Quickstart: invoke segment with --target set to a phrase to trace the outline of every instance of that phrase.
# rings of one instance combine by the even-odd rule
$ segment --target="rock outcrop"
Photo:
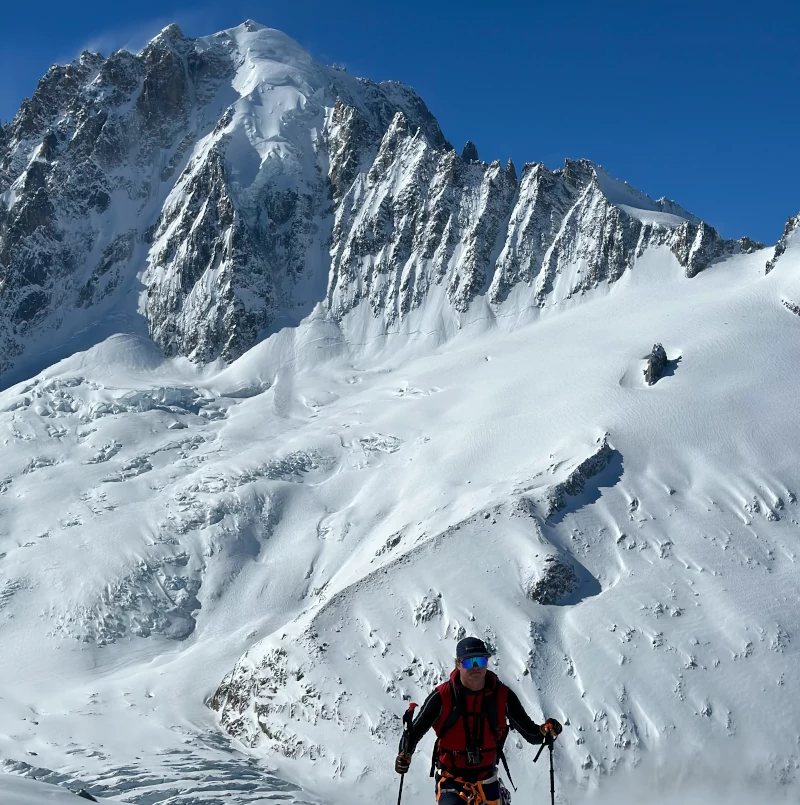
[[[583,492],[589,479],[597,475],[607,467],[613,458],[615,452],[608,442],[608,433],[599,442],[597,449],[570,472],[566,479],[550,488],[547,495],[544,519],[548,520],[556,513],[564,510],[567,506],[568,502],[567,498],[579,495]]]
[[[577,576],[573,567],[554,556],[550,556],[545,559],[544,571],[537,577],[530,580],[526,587],[526,595],[530,600],[543,605],[556,605],[566,596],[575,591],[579,584]]]
[[[776,245],[773,256],[766,264],[765,274],[769,274],[774,269],[778,260],[785,252],[792,238],[800,227],[800,214],[789,218],[785,226],[782,236]]]
[[[645,382],[650,386],[654,385],[661,377],[668,363],[667,355],[662,344],[656,343],[647,359],[647,365],[644,371],[645,378]]]

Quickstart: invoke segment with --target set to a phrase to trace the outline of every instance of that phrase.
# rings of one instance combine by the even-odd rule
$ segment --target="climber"
[[[455,667],[448,681],[441,684],[429,695],[404,736],[394,769],[403,776],[408,770],[414,750],[419,742],[432,726],[437,736],[433,754],[431,772],[436,781],[436,798],[439,805],[495,805],[506,799],[507,793],[497,774],[497,764],[501,761],[512,782],[503,751],[503,745],[510,729],[515,729],[528,743],[535,744],[554,741],[562,731],[561,724],[554,718],[547,719],[541,726],[534,723],[526,713],[517,696],[487,668],[490,653],[482,640],[468,636],[457,643]]]

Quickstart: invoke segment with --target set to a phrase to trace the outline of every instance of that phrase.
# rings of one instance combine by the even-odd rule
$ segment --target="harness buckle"
[[[482,753],[481,749],[477,749],[467,749],[466,753],[467,763],[468,766],[481,766]]]

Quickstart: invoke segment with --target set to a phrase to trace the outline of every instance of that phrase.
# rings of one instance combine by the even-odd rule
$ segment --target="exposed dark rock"
[[[177,26],[170,26],[146,47],[142,54],[145,66],[144,83],[136,104],[140,119],[146,130],[155,134],[155,143],[167,149],[172,143],[175,123],[186,125],[190,106],[189,83],[184,61],[186,53],[185,42]]]
[[[659,343],[656,343],[647,359],[647,365],[644,371],[645,379],[646,383],[651,386],[655,384],[661,377],[668,363],[668,358],[663,346]]]
[[[40,154],[41,158],[48,161],[53,160],[56,156],[58,149],[58,139],[55,133],[51,131],[43,138]]]
[[[788,310],[797,315],[800,316],[800,305],[797,304],[789,300],[783,299],[783,304]]]
[[[559,603],[563,598],[576,590],[579,585],[578,579],[572,566],[564,562],[555,556],[548,556],[545,560],[545,565],[541,576],[530,581],[527,586],[525,591],[528,598],[542,605],[554,605]]]
[[[512,288],[520,282],[531,284],[536,280],[542,268],[547,253],[558,231],[553,221],[563,220],[575,200],[574,189],[540,163],[526,163],[519,184],[519,194],[508,224],[505,247],[499,256],[489,294],[490,299],[496,306],[503,302]]]
[[[545,520],[549,519],[553,514],[567,507],[567,497],[576,496],[583,492],[587,481],[604,470],[609,464],[615,451],[608,443],[608,433],[603,439],[598,449],[576,467],[565,480],[551,488],[548,493],[547,506],[545,514]]]
[[[331,117],[331,124],[327,136],[330,159],[329,177],[333,193],[333,201],[337,203],[352,184],[361,167],[365,156],[374,146],[376,135],[365,117],[357,108],[345,105],[340,98],[337,98]]]
[[[765,248],[765,244],[760,242],[751,240],[749,237],[745,236],[738,241],[739,249],[740,253],[746,254],[750,254]]]
[[[104,251],[102,259],[93,271],[89,279],[79,293],[76,302],[77,307],[88,307],[110,294],[117,286],[121,280],[125,265],[133,255],[137,234],[134,230],[117,237]],[[106,276],[114,269],[111,276]]]
[[[479,161],[478,149],[474,143],[470,140],[468,140],[465,145],[462,151],[461,158],[467,162],[475,162]]]
[[[174,153],[165,166],[160,177],[162,182],[168,181],[174,174],[177,168],[185,159],[187,153],[196,141],[196,135],[193,133],[189,133],[180,142]]]
[[[678,227],[670,247],[679,262],[686,270],[686,276],[691,279],[710,265],[712,261],[721,256],[724,250],[723,243],[715,229],[703,223],[697,224],[687,222]]]
[[[89,114],[85,116],[69,143],[67,147],[71,151],[82,157],[87,157],[94,153],[97,141],[104,126],[108,119],[108,115],[105,110],[101,110],[95,114]]]
[[[517,185],[517,175],[515,166],[512,160],[509,159],[506,166],[506,174],[508,179],[513,185]]]
[[[785,252],[790,238],[800,225],[800,214],[789,218],[785,226],[782,236],[776,245],[773,256],[766,264],[766,269],[765,273],[768,274],[773,270],[778,260]]]

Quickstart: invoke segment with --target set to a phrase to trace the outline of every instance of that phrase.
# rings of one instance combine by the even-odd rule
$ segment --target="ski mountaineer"
[[[436,779],[436,802],[440,805],[499,805],[509,797],[497,774],[497,762],[501,760],[513,786],[503,752],[503,745],[511,726],[528,742],[534,744],[555,740],[562,730],[561,723],[550,717],[541,727],[530,719],[516,695],[487,668],[490,653],[482,640],[468,636],[457,643],[455,668],[448,681],[439,685],[428,697],[410,726],[406,741],[396,759],[395,770],[402,775],[408,772],[414,749],[432,726],[437,736],[433,752],[431,775]]]

